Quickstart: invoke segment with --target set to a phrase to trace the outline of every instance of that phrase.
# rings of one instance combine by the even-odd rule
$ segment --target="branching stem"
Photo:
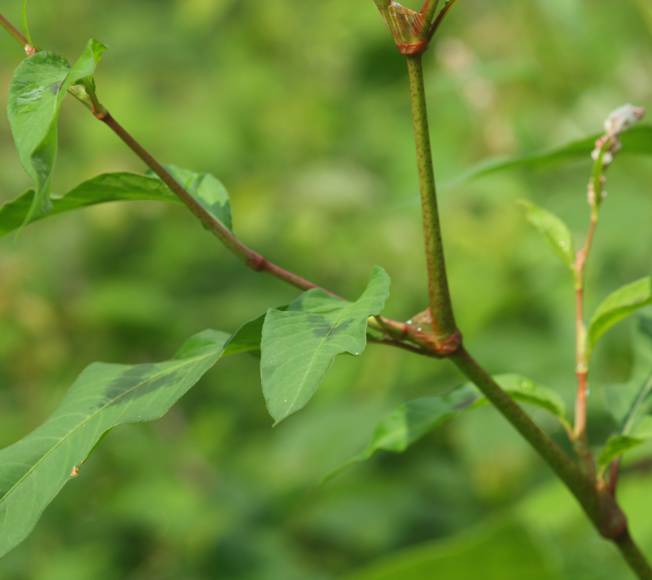
[[[248,267],[257,272],[265,272],[288,284],[301,290],[319,289],[337,298],[342,298],[335,293],[273,262],[245,244],[230,230],[210,212],[205,209],[165,168],[155,157],[124,128],[98,100],[95,92],[91,91],[86,99],[81,98],[74,92],[69,93],[84,105],[100,121],[113,131],[116,136],[159,177],[182,202],[200,221],[229,251],[242,260]],[[438,356],[430,344],[421,340],[408,325],[403,322],[383,317],[371,317],[368,325],[387,336],[381,338],[369,337],[369,341],[407,350],[416,354],[432,357]],[[26,38],[0,13],[0,23],[21,45],[29,48],[28,55],[36,51],[26,43]]]
[[[573,494],[602,535],[614,541],[630,566],[642,580],[652,579],[652,570],[628,532],[626,520],[610,492],[601,490],[529,417],[471,356],[462,345],[453,314],[447,280],[432,161],[421,55],[407,56],[422,205],[432,319],[436,341],[435,348],[429,349],[422,345],[403,342],[411,339],[409,324],[380,317],[370,319],[370,325],[387,335],[374,341],[430,356],[448,356],[464,375],[476,385],[493,405],[519,432],[545,460]],[[94,95],[90,107],[94,115],[108,127],[165,183],[220,242],[255,271],[266,272],[302,290],[320,288],[316,284],[273,263],[246,245],[200,204],[172,176],[99,102]],[[0,14],[0,24],[18,41],[29,55],[36,51],[18,30]],[[451,0],[444,10],[454,4]]]

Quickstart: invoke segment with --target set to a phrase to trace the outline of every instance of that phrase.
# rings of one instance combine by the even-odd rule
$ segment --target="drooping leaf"
[[[593,349],[601,337],[616,324],[646,306],[652,304],[652,277],[647,277],[623,287],[609,295],[598,307],[590,323],[588,333],[588,340],[589,352]]]
[[[570,270],[574,272],[575,251],[571,234],[565,223],[555,215],[549,211],[539,207],[529,201],[521,200],[520,204],[523,208],[530,224],[543,234],[556,253]]]
[[[389,278],[382,268],[374,268],[368,287],[355,303],[339,300],[319,290],[312,290],[305,293],[285,310],[269,310],[265,318],[262,335],[261,374],[263,390],[268,410],[277,423],[304,407],[314,394],[336,356],[345,353],[359,355],[366,347],[367,318],[381,313],[389,293]]]
[[[467,384],[442,396],[420,398],[402,404],[378,424],[370,442],[365,449],[350,460],[343,467],[368,459],[378,451],[402,452],[428,433],[461,413],[484,406],[487,402],[472,385]],[[513,398],[519,402],[539,407],[556,417],[565,428],[569,428],[566,416],[565,404],[559,395],[551,389],[541,386],[522,376],[514,374],[494,376],[495,381]]]
[[[585,160],[589,160],[596,141],[600,136],[598,134],[541,152],[526,155],[511,157],[484,162],[471,169],[457,179],[452,185],[502,172],[518,169],[533,169],[558,164]],[[623,148],[619,155],[627,154],[652,155],[652,125],[639,125],[623,133],[621,137]]]
[[[159,179],[130,173],[111,173],[101,175],[82,183],[64,196],[51,198],[51,206],[47,213],[34,214],[30,218],[29,213],[34,197],[34,191],[29,191],[12,201],[0,207],[0,236],[4,236],[18,229],[22,226],[48,217],[94,205],[116,201],[138,201],[145,200],[175,202],[176,198]]]
[[[473,407],[478,403],[479,396],[475,390],[469,387],[462,387],[442,396],[421,398],[404,403],[379,423],[374,432],[371,442],[363,451],[351,459],[347,464],[368,460],[377,451],[403,452],[409,447],[435,428],[440,426],[453,417]]]
[[[0,451],[0,556],[5,554],[19,543],[30,533],[44,510],[69,480],[74,469],[85,460],[103,434],[121,424],[153,420],[162,417],[178,399],[188,391],[219,360],[228,335],[213,331],[205,331],[186,341],[173,360],[166,362],[131,366],[99,363],[92,364],[83,371],[59,406],[47,421],[23,439]]]
[[[81,56],[71,67],[65,59],[50,52],[39,52],[23,61],[17,68],[10,84],[8,102],[8,118],[20,160],[28,174],[34,180],[35,188],[32,203],[27,215],[28,220],[34,215],[47,212],[50,206],[49,201],[50,184],[58,149],[57,130],[58,116],[62,102],[68,90],[75,84],[93,75],[97,65],[106,47],[95,40],[90,40]]]
[[[29,191],[12,201],[0,207],[0,237],[17,230],[24,225],[52,216],[94,205],[117,201],[161,201],[178,203],[178,199],[157,176],[126,173],[110,173],[97,176],[79,185],[62,197],[52,197],[50,209],[45,213],[30,214],[35,192]],[[182,185],[226,226],[231,228],[231,213],[228,195],[219,181],[210,174],[197,174],[187,170],[175,168],[175,176],[183,180]]]

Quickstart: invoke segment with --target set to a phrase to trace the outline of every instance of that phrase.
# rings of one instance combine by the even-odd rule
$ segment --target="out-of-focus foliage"
[[[388,577],[394,567],[431,561],[451,578],[463,578],[469,561],[486,562],[487,578],[519,578],[526,560],[545,578],[627,578],[617,553],[591,531],[577,507],[534,455],[489,407],[463,416],[427,436],[403,456],[381,455],[320,486],[323,476],[364,447],[379,419],[401,402],[446,391],[460,379],[448,365],[371,345],[361,359],[339,358],[311,405],[273,430],[262,397],[256,361],[245,357],[226,360],[161,421],[112,432],[42,519],[32,537],[0,562],[2,579],[327,579],[391,561],[361,577]],[[353,299],[374,264],[381,264],[394,280],[388,314],[402,319],[424,309],[426,292],[414,160],[404,69],[373,3],[209,0],[31,0],[31,30],[36,44],[75,59],[90,36],[110,46],[97,76],[98,92],[113,114],[164,161],[219,176],[231,194],[236,232],[255,248]],[[588,0],[465,0],[458,2],[426,63],[433,119],[432,129],[454,302],[467,341],[493,373],[516,372],[555,388],[568,403],[573,399],[573,282],[525,221],[515,202],[525,197],[559,215],[576,235],[587,227],[586,184],[591,164],[589,157],[570,166],[497,174],[462,184],[455,179],[484,158],[537,151],[597,132],[607,112],[627,101],[652,107],[652,15],[647,1],[595,2]],[[273,307],[291,302],[298,293],[269,278],[247,271],[175,204],[107,204],[42,222],[0,241],[0,446],[10,444],[47,418],[79,371],[94,360],[135,364],[165,358],[184,339],[207,326],[229,331]],[[591,312],[609,292],[650,273],[651,162],[625,155],[613,166],[589,279]],[[62,193],[100,172],[144,170],[122,145],[77,104],[67,100],[62,108],[58,163],[51,188]],[[602,443],[616,427],[608,412],[609,394],[627,381],[633,366],[632,323],[622,323],[605,336],[594,352],[591,438]],[[652,450],[646,442],[626,461],[622,497],[643,548],[652,553],[651,481],[626,468]],[[4,120],[0,134],[0,200],[10,201],[29,187]],[[5,89],[22,55],[9,36],[0,35],[0,73]],[[541,414],[539,421],[564,440],[554,421]],[[19,1],[2,9],[19,23]],[[502,567],[488,554],[500,554]]]

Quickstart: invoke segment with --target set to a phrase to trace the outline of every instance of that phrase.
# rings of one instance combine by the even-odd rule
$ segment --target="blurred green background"
[[[263,404],[255,358],[224,360],[161,422],[118,429],[109,435],[45,514],[32,537],[0,562],[0,577],[9,580],[326,579],[350,575],[366,579],[609,579],[630,577],[613,548],[596,537],[552,474],[491,409],[483,409],[431,434],[403,456],[381,455],[320,486],[322,476],[366,443],[376,420],[400,401],[451,388],[461,380],[448,365],[373,346],[360,359],[341,358],[308,409],[274,429]],[[416,175],[404,68],[371,1],[215,0],[30,0],[33,42],[74,59],[91,36],[111,47],[97,75],[99,94],[114,115],[163,161],[216,174],[231,192],[236,230],[243,239],[272,258],[350,297],[358,296],[374,263],[386,268],[394,280],[388,314],[403,320],[426,306]],[[460,0],[426,62],[433,135],[454,303],[469,346],[492,372],[517,371],[556,388],[570,402],[573,397],[573,295],[569,278],[541,239],[527,227],[514,201],[524,196],[562,215],[580,235],[587,219],[585,187],[590,161],[534,172],[515,172],[449,187],[466,169],[486,158],[538,150],[598,131],[608,112],[627,101],[652,107],[652,8],[648,0]],[[181,208],[152,204],[114,204],[44,221],[0,242],[0,446],[8,445],[42,422],[83,367],[95,360],[132,363],[165,359],[190,335],[206,327],[228,330],[297,295],[276,281],[247,271]],[[652,163],[623,156],[610,173],[608,201],[590,273],[589,305],[622,284],[650,273]],[[54,190],[59,193],[100,172],[144,169],[109,131],[72,101],[64,105]],[[604,405],[604,389],[626,381],[632,366],[631,324],[617,328],[598,350],[592,392],[592,439],[600,443],[612,427]],[[652,479],[633,475],[625,477],[621,494],[643,548],[652,555]],[[4,118],[0,122],[0,201],[9,200],[28,188]],[[0,34],[0,77],[5,88],[22,54],[9,37]],[[2,12],[19,23],[20,1],[3,1]]]

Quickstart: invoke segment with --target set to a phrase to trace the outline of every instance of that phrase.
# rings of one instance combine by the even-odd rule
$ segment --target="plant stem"
[[[6,30],[23,48],[28,55],[34,54],[35,50],[25,35],[19,30],[0,13],[0,26]]]
[[[210,232],[214,234],[229,251],[241,259],[251,268],[256,271],[263,271],[283,280],[291,285],[303,290],[318,288],[316,284],[271,262],[239,240],[231,231],[208,211],[184,188],[173,177],[110,113],[103,111],[96,117],[107,125],[172,191],[202,223]],[[332,292],[322,289],[330,294]]]
[[[455,4],[457,0],[449,0],[442,9],[434,20],[431,25],[428,34],[431,39],[437,31],[439,27]]]
[[[538,427],[522,409],[493,379],[477,362],[463,346],[461,348],[449,358],[456,366],[485,396],[493,405],[530,444],[540,455],[566,485],[580,503],[591,520],[598,526],[602,520],[601,503],[596,489],[592,482],[554,441]]]
[[[615,542],[623,557],[640,580],[652,580],[652,568],[646,558],[632,538],[628,531]]]
[[[589,390],[589,357],[587,339],[587,332],[584,309],[586,278],[586,266],[590,257],[599,221],[599,211],[604,191],[604,163],[605,155],[609,141],[605,140],[596,157],[589,186],[588,197],[591,210],[588,230],[585,242],[582,248],[578,251],[574,267],[575,273],[576,319],[576,366],[577,388],[575,412],[574,438],[577,452],[587,473],[591,478],[595,478],[595,463],[590,448],[587,430],[587,402]]]
[[[421,55],[406,56],[410,90],[410,97],[413,121],[421,199],[429,291],[429,298],[435,342],[444,354],[448,351],[452,352],[460,345],[460,336],[455,321],[448,284],[437,201],[437,196],[431,149],[427,108]]]
[[[632,570],[642,579],[649,579],[649,565],[629,534],[626,518],[610,491],[597,486],[594,477],[575,462],[544,432],[538,427],[522,409],[492,378],[476,361],[464,347],[454,318],[447,279],[432,160],[421,55],[407,55],[407,61],[421,195],[433,330],[438,341],[439,352],[448,356],[457,367],[487,398],[491,403],[539,454],[553,470],[574,496],[588,517],[602,536],[615,542]],[[590,232],[585,249],[585,259],[590,251],[594,232]],[[601,173],[595,177],[594,183],[603,184]],[[602,190],[596,189],[595,193],[602,196]],[[451,350],[441,349],[444,344]],[[583,321],[583,308],[580,312]]]
[[[247,266],[257,272],[265,272],[301,290],[319,289],[337,298],[341,297],[305,278],[276,264],[248,246],[211,213],[204,208],[187,190],[180,185],[161,163],[156,160],[101,104],[95,112],[95,116],[115,133],[170,189],[202,223],[210,232],[214,234],[229,251],[244,261]],[[401,348],[420,355],[437,356],[427,349],[428,345],[421,343],[417,346],[402,341],[412,339],[409,326],[401,322],[380,316],[370,318],[369,325],[386,333],[388,338],[371,340],[378,343]]]
[[[420,12],[423,16],[426,27],[429,29],[435,18],[437,11],[439,7],[440,0],[425,0]]]
[[[98,100],[94,91],[89,92],[87,100],[71,90],[70,94],[89,110],[94,116],[112,130],[170,189],[202,223],[229,251],[241,259],[250,268],[257,272],[265,272],[290,285],[302,290],[319,289],[334,297],[342,299],[339,295],[269,260],[245,244],[212,214],[208,211],[184,188],[174,178],[156,158],[139,143],[106,109]],[[406,323],[379,316],[368,319],[369,326],[384,333],[387,337],[379,338],[369,337],[370,342],[396,347],[417,354],[430,357],[439,357],[438,353],[434,352],[429,344],[420,340]],[[29,55],[37,51],[27,43],[23,34],[0,13],[0,26],[9,32],[25,50]]]

